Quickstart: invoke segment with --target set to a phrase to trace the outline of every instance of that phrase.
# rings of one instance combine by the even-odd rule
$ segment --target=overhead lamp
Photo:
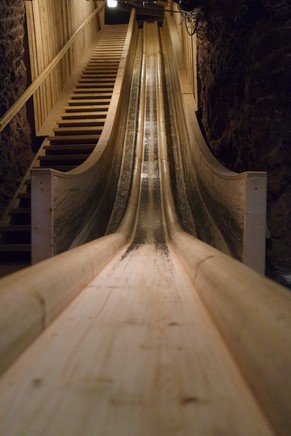
[[[117,7],[117,2],[118,4],[117,0],[105,0],[107,1],[107,5],[109,8],[113,8]]]

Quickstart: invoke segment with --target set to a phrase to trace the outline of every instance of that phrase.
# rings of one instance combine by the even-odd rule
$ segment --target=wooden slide
[[[155,24],[146,24],[142,32],[143,46],[139,117],[131,192],[124,218],[114,233],[76,248],[0,280],[0,429],[0,435],[93,435],[152,436],[171,435],[194,436],[215,435],[244,436],[289,435],[291,426],[291,349],[290,345],[291,301],[287,291],[233,259],[184,232],[178,222],[171,189],[163,100],[160,37],[161,32]]]

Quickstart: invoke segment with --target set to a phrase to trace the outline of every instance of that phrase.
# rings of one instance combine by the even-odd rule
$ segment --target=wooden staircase
[[[65,172],[73,169],[84,162],[89,156],[97,144],[102,132],[106,118],[114,86],[125,41],[127,26],[119,25],[104,28],[89,62],[82,72],[76,85],[66,105],[62,114],[50,136],[46,138],[31,167],[50,168]],[[30,170],[18,190],[0,225],[0,264],[5,271],[5,265],[15,264],[16,268],[31,264],[31,193]]]

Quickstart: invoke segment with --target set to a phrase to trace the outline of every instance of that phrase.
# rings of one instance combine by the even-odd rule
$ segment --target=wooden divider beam
[[[202,135],[196,116],[196,103],[183,64],[182,50],[174,19],[167,13],[164,20],[165,44],[171,60],[171,68],[169,73],[174,87],[173,94],[180,129],[185,131],[185,141],[180,151],[182,156],[184,174],[188,174],[185,180],[188,198],[195,218],[195,225],[199,238],[228,254],[243,262],[264,275],[265,265],[266,211],[266,200],[267,184],[265,172],[253,172],[235,173],[222,166],[211,153]]]
[[[136,36],[137,26],[135,22],[133,13],[130,22],[110,104],[105,124],[97,146],[87,160],[81,165],[68,173],[64,173],[54,170],[32,170],[32,181],[35,185],[32,189],[32,201],[35,205],[41,196],[51,198],[51,207],[53,211],[50,215],[51,222],[46,222],[52,237],[51,242],[46,239],[47,232],[39,231],[42,227],[43,218],[32,210],[32,264],[46,258],[48,253],[54,255],[92,239],[92,234],[96,234],[96,223],[110,218],[111,204],[108,198],[114,200],[116,192],[123,147],[123,141],[125,130],[124,123],[120,123],[120,118],[126,116],[128,107],[132,65],[135,57]],[[51,177],[51,183],[46,183],[46,188],[52,192],[44,191],[37,179],[43,171]],[[44,215],[48,217],[48,210],[43,210]],[[103,222],[103,226],[105,231],[107,223]]]

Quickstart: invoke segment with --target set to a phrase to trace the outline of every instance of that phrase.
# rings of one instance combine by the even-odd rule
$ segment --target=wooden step
[[[104,60],[109,60],[112,62],[119,62],[121,55],[121,53],[114,53],[106,52],[104,49],[104,51],[97,53],[96,54],[96,55],[91,58],[87,65],[92,63],[97,62]]]
[[[71,94],[70,98],[72,99],[70,100],[86,100],[91,101],[89,100],[107,99],[111,99],[112,93],[113,92],[96,92],[89,94],[85,93]]]
[[[88,112],[82,111],[84,112],[80,112],[66,113],[62,114],[62,119],[65,120],[71,120],[76,119],[76,120],[80,119],[84,120],[91,119],[96,119],[96,118],[105,120],[104,119],[106,118],[108,111],[104,111],[96,112],[98,111],[92,112]]]
[[[93,56],[99,53],[114,53],[118,54],[122,53],[123,49],[123,47],[120,43],[118,46],[108,41],[108,44],[97,44],[93,52]],[[113,43],[113,38],[112,41]]]
[[[21,207],[30,207],[31,203],[31,196],[30,192],[26,192],[28,193],[20,193],[18,196],[18,197],[20,204]]]
[[[104,74],[96,74],[95,72],[95,75],[92,74],[88,76],[81,76],[81,77],[78,82],[79,84],[84,83],[95,83],[97,79],[98,80],[101,80],[106,83],[110,83],[115,81],[116,75],[117,74],[113,74],[105,76]]]
[[[95,109],[93,110],[96,110],[96,107],[105,105],[109,106],[110,102],[111,99],[109,98],[105,99],[98,99],[100,100],[94,99],[96,100],[82,99],[83,100],[77,99],[70,100],[66,103],[70,106],[91,106],[91,107],[95,106]]]
[[[117,54],[121,54],[123,50],[123,48],[121,45],[118,47],[114,46],[116,45],[110,47],[105,45],[98,44],[96,48],[94,49],[93,53],[93,57],[99,54],[99,53],[103,53],[108,54],[108,53]]]
[[[89,62],[88,61],[87,65],[95,64],[102,64],[106,63],[110,66],[118,66],[120,61],[120,56],[116,57],[115,57],[110,54],[107,56],[93,56]]]
[[[95,90],[99,88],[98,83],[100,80],[104,80],[103,78],[99,77],[92,77],[90,78],[86,78],[79,80],[76,86],[77,89],[87,88],[85,89],[91,88],[94,90]],[[108,80],[105,84],[103,83],[104,86],[109,87],[114,87],[116,79],[116,77],[112,78],[108,78]]]
[[[83,89],[89,90],[93,92],[97,89],[102,88],[107,89],[111,89],[114,87],[115,83],[115,78],[106,80],[105,83],[101,77],[99,78],[91,81],[79,80],[77,84],[76,85],[76,90]]]
[[[100,135],[82,135],[74,136],[70,135],[66,136],[59,136],[55,135],[57,136],[48,137],[48,139],[52,145],[63,144],[95,144],[99,141]]]
[[[97,44],[92,54],[92,55],[91,59],[97,56],[101,56],[105,55],[106,56],[111,54],[112,52],[112,57],[120,57],[122,53],[123,49],[123,45],[122,47],[121,45],[115,46],[112,39],[112,42],[105,44]]]
[[[94,78],[103,79],[108,78],[108,80],[111,80],[116,78],[116,72],[114,72],[108,73],[110,72],[104,73],[104,71],[97,72],[91,71],[86,71],[88,72],[84,72],[80,77],[80,80],[90,80]]]
[[[89,155],[94,150],[95,146],[95,144],[69,144],[65,145],[52,145],[44,146],[45,152],[46,150],[46,155],[55,154],[87,154]]]
[[[88,157],[90,155],[86,154],[66,154],[64,155],[53,155],[41,156],[38,158],[42,167],[45,166],[45,167],[54,166],[62,166],[66,165],[73,166],[71,165],[77,166],[84,162]]]
[[[31,244],[0,244],[0,251],[2,254],[5,253],[29,253],[31,249]]]
[[[81,93],[81,95],[85,95],[90,94],[90,99],[91,97],[91,95],[98,95],[103,94],[101,95],[107,94],[111,95],[114,87],[114,85],[110,86],[104,87],[99,87],[97,86],[92,88],[92,86],[90,87],[79,87],[77,86],[74,90],[73,95],[77,95],[78,97]]]
[[[0,228],[1,238],[1,242],[9,244],[17,243],[18,244],[30,243],[31,237],[31,226],[28,224],[22,224],[24,225],[18,224],[13,225],[9,224],[11,225],[1,226]]]
[[[0,244],[0,260],[1,264],[6,265],[20,264],[24,266],[25,265],[27,266],[31,264],[31,244]]]
[[[102,127],[92,127],[88,126],[90,127],[77,127],[65,128],[67,127],[59,128],[54,128],[53,131],[54,132],[56,136],[62,136],[67,135],[71,136],[76,135],[82,135],[82,136],[91,134],[95,135],[103,133],[102,132]]]
[[[99,102],[97,102],[101,104],[97,104],[96,102],[93,104],[88,105],[84,104],[79,107],[77,105],[73,106],[67,106],[64,108],[66,112],[71,114],[81,112],[79,113],[85,112],[106,111],[107,114],[109,106],[109,101],[107,104]]]
[[[88,67],[83,71],[83,75],[93,75],[102,74],[104,71],[106,69],[108,73],[109,73],[116,76],[118,72],[118,66],[113,68],[114,67],[109,68],[108,66],[104,65],[100,65],[99,67],[95,65],[94,67],[93,65]]]
[[[83,78],[78,81],[76,87],[79,89],[83,87],[89,88],[87,87],[93,87],[93,89],[98,82],[98,81],[103,80],[105,79],[101,77],[99,77],[95,74],[91,76],[87,76]],[[116,74],[115,77],[111,77],[107,79],[106,85],[114,87],[116,79]]]
[[[119,67],[119,64],[115,66],[116,65],[113,65],[109,66],[104,63],[101,62],[97,63],[96,63],[88,65],[84,71],[83,69],[83,73],[88,72],[94,72],[98,73],[102,72],[106,69],[107,72],[117,72]]]
[[[118,69],[120,62],[120,58],[118,59],[106,58],[99,58],[88,62],[88,64],[84,67],[83,71],[88,69],[92,67],[102,67],[104,72],[105,71],[108,72],[113,69]]]
[[[115,52],[111,53],[105,50],[100,51],[95,54],[88,63],[97,62],[101,60],[109,60],[113,62],[119,62],[121,58],[122,52],[122,51]]]
[[[24,199],[30,198],[30,193],[21,193],[17,196],[19,197],[17,198]]]
[[[117,67],[113,69],[109,70],[106,66],[101,66],[98,68],[94,67],[91,67],[83,71],[82,76],[79,78],[93,77],[100,76],[104,71],[104,69],[108,70],[108,74],[115,77],[109,77],[115,79],[118,73],[118,69]],[[100,80],[100,77],[99,78]]]
[[[116,39],[111,37],[110,44],[105,39],[104,41],[100,39],[98,43],[98,44],[93,51],[93,54],[97,52],[100,48],[105,49],[109,49],[107,48],[113,45],[114,45],[114,47],[122,52],[124,47],[124,40],[125,38]]]
[[[75,90],[74,88],[73,94],[82,94],[95,93],[99,94],[101,92],[108,92],[112,94],[113,89],[115,85],[115,79],[112,83],[112,85],[108,84],[107,86],[101,86],[103,87],[98,86],[97,82],[95,83],[87,83],[83,85],[76,85]]]
[[[54,164],[47,167],[48,168],[62,172],[67,172],[72,170],[76,168],[79,165],[60,165]],[[47,168],[44,166],[43,166],[43,168]]]
[[[94,118],[96,119],[91,119],[87,120],[83,119],[67,120],[59,121],[57,124],[58,126],[62,128],[77,127],[91,127],[104,126],[104,119],[98,119]]]
[[[10,214],[10,223],[11,225],[20,224],[30,224],[31,218],[31,208],[13,208],[9,210]]]
[[[17,225],[12,225],[0,226],[0,233],[13,232],[30,232],[31,230],[31,225],[26,224],[24,225],[19,224]]]
[[[11,208],[10,210],[11,214],[15,214],[24,215],[30,214],[30,208]]]

